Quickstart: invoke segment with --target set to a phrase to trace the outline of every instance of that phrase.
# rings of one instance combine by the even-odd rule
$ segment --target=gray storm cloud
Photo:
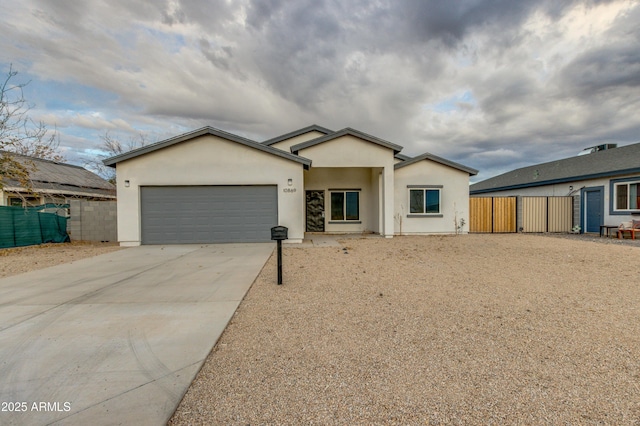
[[[12,6],[1,18],[0,65],[13,64],[32,79],[35,112],[60,126],[63,138],[67,131],[72,151],[79,149],[83,128],[88,132],[84,140],[88,147],[97,145],[96,127],[140,130],[170,137],[173,132],[209,125],[259,140],[315,123],[331,128],[353,127],[404,146],[408,155],[429,151],[481,170],[480,178],[515,167],[572,155],[582,148],[599,142],[637,143],[640,126],[640,5],[633,1],[482,0],[458,2],[426,0],[388,1],[272,0],[236,1],[172,0],[91,2],[26,0]],[[78,84],[77,102],[64,106],[54,100],[56,82]],[[101,102],[92,95],[92,89],[112,95],[115,101]],[[74,110],[81,103],[86,110]]]

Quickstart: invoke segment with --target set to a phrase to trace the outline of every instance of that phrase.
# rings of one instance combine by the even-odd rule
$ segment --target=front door
[[[310,190],[306,192],[306,232],[325,232],[324,219],[325,215],[324,210],[324,191]]]
[[[584,190],[584,202],[583,206],[584,210],[584,231],[590,233],[595,233],[600,232],[600,227],[603,223],[604,204],[603,195],[603,188],[588,188]]]

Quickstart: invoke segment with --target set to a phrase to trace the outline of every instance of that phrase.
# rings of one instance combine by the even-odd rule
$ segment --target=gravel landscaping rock
[[[284,247],[284,285],[276,285],[276,256],[267,263],[181,403],[169,424],[638,424],[640,417],[640,246],[520,234],[378,238],[340,240],[342,247]]]
[[[72,243],[46,244],[14,248],[0,249],[0,278],[2,278],[34,270],[71,262],[84,258],[90,257],[121,249],[116,243],[70,242]]]

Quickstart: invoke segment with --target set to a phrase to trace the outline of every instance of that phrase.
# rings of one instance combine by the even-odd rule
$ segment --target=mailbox
[[[271,240],[284,240],[288,239],[288,228],[283,226],[276,226],[271,228]]]
[[[282,240],[286,240],[288,237],[288,228],[283,226],[276,226],[271,228],[271,240],[277,240],[277,253],[278,275],[278,285],[282,284]]]

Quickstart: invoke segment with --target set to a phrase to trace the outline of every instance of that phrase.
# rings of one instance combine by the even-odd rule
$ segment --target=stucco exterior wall
[[[271,147],[286,151],[286,152],[290,152],[290,147],[294,145],[314,139],[319,138],[317,137],[325,136],[325,134],[317,131],[312,131],[307,133],[281,141],[271,145]]]
[[[372,226],[371,230],[376,233],[380,233],[384,228],[383,220],[384,216],[383,211],[382,199],[383,187],[383,168],[370,168],[371,201],[369,206],[371,217],[370,216]]]
[[[372,170],[368,168],[313,168],[305,173],[305,190],[313,190],[324,191],[325,197],[325,232],[332,233],[346,233],[379,232],[377,195],[378,191],[377,179],[372,183]],[[339,222],[331,220],[331,200],[330,189],[360,189],[360,220],[355,222]]]
[[[346,135],[335,139],[300,150],[298,155],[312,160],[312,170],[320,168],[366,168],[369,189],[365,201],[361,199],[361,209],[382,210],[379,215],[369,213],[366,223],[362,223],[365,229],[361,228],[350,230],[345,225],[340,228],[346,232],[375,231],[386,237],[393,237],[393,207],[394,194],[393,175],[394,154],[393,150],[350,135]],[[380,192],[377,197],[372,194],[374,190]],[[371,176],[374,169],[376,176],[383,176],[380,178]],[[365,175],[360,178],[364,183]],[[331,228],[327,228],[327,232],[332,232]],[[342,183],[340,187],[345,187]],[[374,222],[378,222],[377,227]]]
[[[462,233],[468,233],[469,213],[469,197],[468,193],[469,179],[469,174],[465,172],[427,160],[424,160],[395,170],[395,233],[399,235],[439,234],[444,233],[451,234],[456,232],[455,221],[464,220],[465,226],[461,229]],[[409,190],[408,185],[441,185],[441,216],[409,217]]]
[[[288,227],[289,242],[301,241],[304,237],[303,214],[302,208],[304,203],[303,168],[301,164],[252,148],[211,135],[206,135],[124,161],[117,163],[118,226],[118,241],[123,245],[139,245],[141,241],[140,186],[219,185],[278,185],[278,217],[279,225]],[[292,185],[288,186],[288,179],[292,179]]]
[[[391,149],[366,141],[350,135],[347,135],[316,145],[309,147],[299,151],[298,155],[312,160],[312,167],[382,167],[393,166],[394,162],[394,154]]]

